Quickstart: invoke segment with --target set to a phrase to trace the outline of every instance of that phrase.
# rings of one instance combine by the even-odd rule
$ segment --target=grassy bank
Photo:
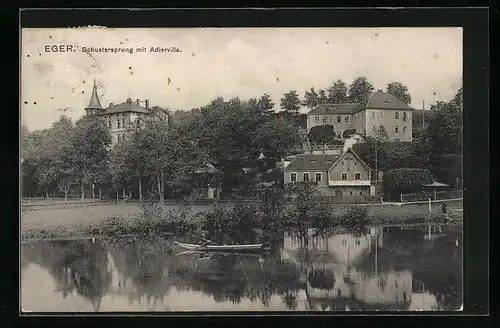
[[[111,235],[152,233],[163,232],[174,232],[178,230],[196,230],[200,229],[203,219],[202,213],[210,209],[210,205],[196,205],[191,207],[189,218],[183,218],[178,216],[179,207],[175,205],[165,205],[163,209],[166,214],[160,217],[150,216],[147,220],[136,202],[131,204],[108,205],[73,208],[48,208],[35,211],[21,212],[21,239],[25,240],[33,238],[39,239],[84,236],[97,236],[105,234]],[[380,205],[359,206],[367,208],[367,221],[372,224],[402,224],[436,222],[444,222],[444,215],[437,213],[439,204],[432,204],[432,212],[429,216],[427,204],[409,205],[398,206],[394,205]],[[349,210],[350,206],[344,205],[332,205],[333,217],[342,217]],[[462,219],[462,212],[453,212],[449,215],[457,219]],[[448,204],[448,208],[461,208],[461,204]]]

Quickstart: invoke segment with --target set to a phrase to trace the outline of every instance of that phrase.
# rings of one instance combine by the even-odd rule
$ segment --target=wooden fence
[[[401,194],[400,202],[404,202],[421,201],[425,201],[431,198],[431,200],[439,200],[456,199],[463,198],[463,190],[450,190],[448,191],[443,191],[427,192],[408,194]]]

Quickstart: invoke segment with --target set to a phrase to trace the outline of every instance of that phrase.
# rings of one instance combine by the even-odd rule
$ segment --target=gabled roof
[[[94,78],[94,84],[90,101],[89,100],[89,105],[85,108],[88,109],[97,109],[101,110],[103,109],[100,103],[99,97],[98,97],[96,84]]]
[[[309,112],[308,115],[326,115],[347,114],[351,114],[363,110],[363,103],[340,103],[338,104],[321,104],[316,107]]]
[[[117,113],[131,112],[149,114],[151,113],[151,110],[137,104],[137,103],[131,101],[127,101],[125,102],[111,106],[105,109],[102,113],[102,115],[112,114]]]
[[[304,154],[300,154],[295,157],[292,161],[285,169],[285,171],[327,171],[332,165],[340,156],[338,155],[322,155]]]
[[[371,92],[363,101],[356,103],[349,103],[327,104],[321,104],[310,111],[307,115],[326,115],[349,114],[354,114],[369,108],[377,109],[400,110],[413,110],[413,108],[405,104],[391,94],[381,91]]]
[[[405,110],[413,110],[413,108],[405,104],[393,95],[386,92],[378,91],[376,92],[372,92],[369,96],[365,104],[364,103],[364,108],[384,109]]]
[[[367,170],[372,171],[372,170],[359,156],[352,148],[348,148],[333,164],[334,165],[331,165],[329,169],[330,169],[338,165],[338,164],[346,155],[349,152],[353,154],[361,164],[367,168]]]

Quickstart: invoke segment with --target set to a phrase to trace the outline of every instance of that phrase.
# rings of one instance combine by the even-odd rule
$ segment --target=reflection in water
[[[39,284],[41,288],[55,284],[55,290],[46,291],[54,301],[58,299],[74,311],[85,311],[70,295],[78,295],[96,311],[138,311],[249,310],[253,311],[278,310],[306,311],[427,310],[458,310],[462,304],[461,243],[461,227],[431,228],[430,236],[428,225],[405,230],[401,228],[373,228],[365,235],[342,233],[319,237],[311,235],[305,243],[293,234],[286,235],[276,249],[269,255],[201,254],[187,254],[173,257],[171,241],[162,237],[145,240],[121,240],[113,242],[69,241],[43,242],[21,245],[21,285],[31,286],[33,278],[31,263],[44,268],[54,282]],[[46,309],[40,290],[23,288],[22,297],[32,307],[40,303],[40,308],[26,309],[33,311]]]

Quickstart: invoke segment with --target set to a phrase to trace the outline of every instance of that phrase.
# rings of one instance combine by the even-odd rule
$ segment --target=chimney
[[[136,104],[139,105],[140,103],[140,99],[136,99]]]
[[[131,98],[127,98],[126,102],[129,103],[131,103]]]
[[[109,106],[107,107],[112,107],[113,105],[113,103],[109,103]]]
[[[145,107],[149,109],[149,101],[147,98],[145,101]]]

